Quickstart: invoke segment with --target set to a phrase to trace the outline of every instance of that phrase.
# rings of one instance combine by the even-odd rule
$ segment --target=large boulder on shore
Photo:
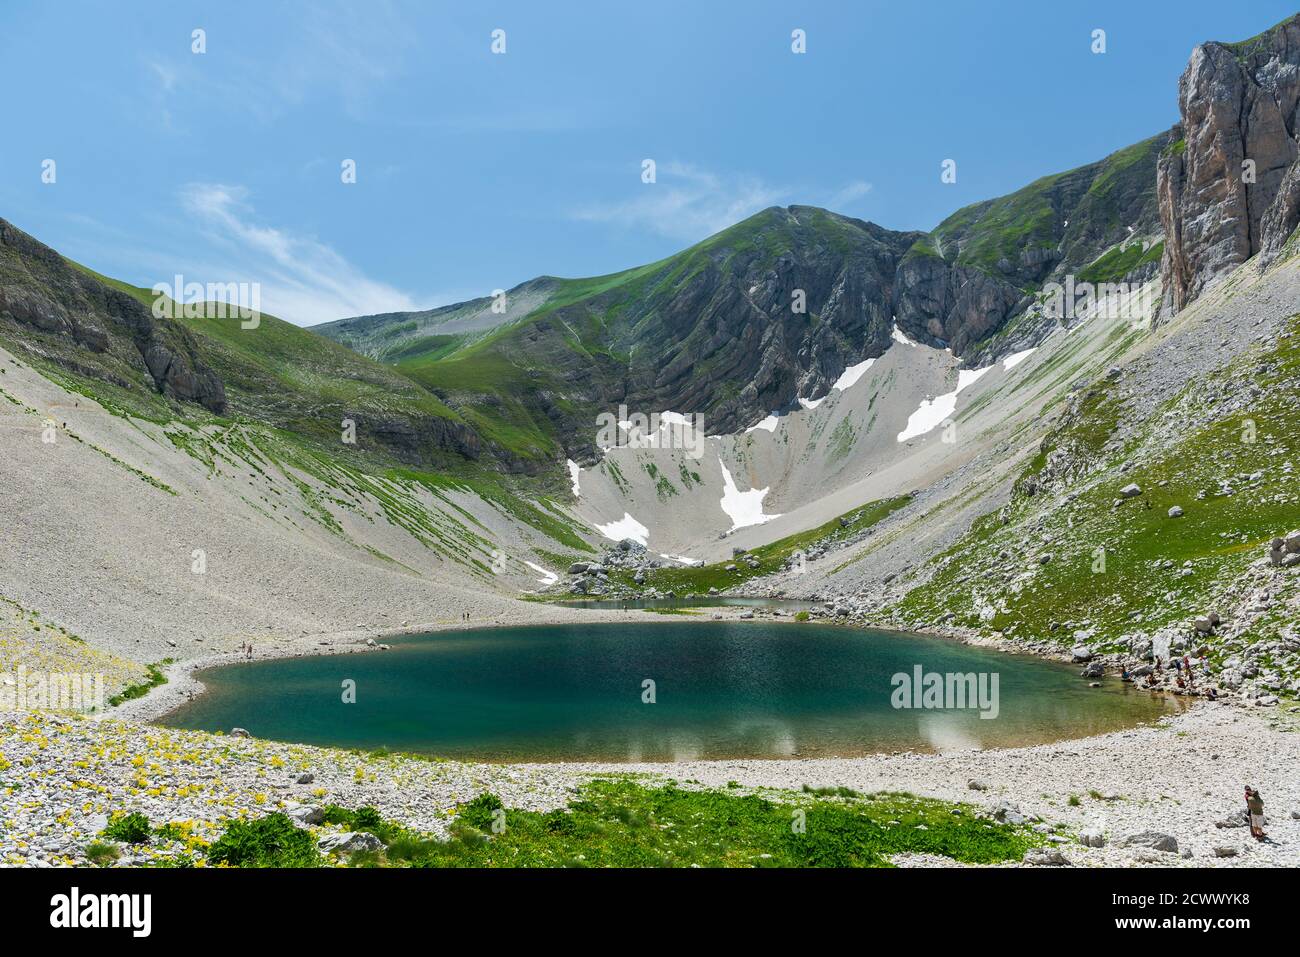
[[[1124,837],[1120,842],[1121,846],[1144,848],[1169,853],[1178,853],[1178,840],[1171,835],[1156,831],[1144,831]]]
[[[376,851],[384,847],[382,840],[375,835],[367,832],[344,832],[323,837],[319,842],[320,851],[327,853],[336,852],[350,854],[359,851]]]

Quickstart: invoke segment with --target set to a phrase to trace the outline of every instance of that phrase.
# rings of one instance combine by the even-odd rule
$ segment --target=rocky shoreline
[[[1023,863],[1091,866],[1300,866],[1300,790],[1292,772],[1300,763],[1300,709],[1250,706],[1238,699],[1204,702],[1150,726],[1038,746],[980,751],[885,754],[853,758],[706,761],[671,764],[477,764],[285,744],[244,737],[160,728],[146,724],[203,690],[195,671],[244,659],[220,653],[176,663],[168,669],[168,682],[98,720],[46,713],[0,714],[0,780],[21,785],[4,817],[0,862],[18,867],[85,864],[84,851],[113,812],[139,810],[155,822],[178,822],[179,842],[131,849],[118,864],[142,865],[213,841],[225,820],[282,810],[329,840],[331,828],[312,823],[321,804],[374,807],[387,818],[432,834],[445,835],[459,805],[488,790],[510,807],[541,811],[563,807],[592,777],[630,773],[649,781],[675,780],[688,787],[715,787],[793,799],[804,786],[899,791],[975,805],[997,820],[1028,823],[1047,836],[1057,854],[1037,854]],[[496,621],[358,629],[256,648],[255,659],[317,654],[382,653],[383,638],[433,631],[502,625]],[[627,621],[630,614],[529,604],[512,623]],[[1239,824],[1239,794],[1246,784],[1259,789],[1267,802],[1270,841],[1257,844]],[[975,635],[944,636],[1018,654],[1045,652]],[[708,614],[734,620],[756,617],[754,609],[726,608]],[[942,860],[899,858],[900,866],[937,866]],[[691,616],[656,616],[656,621],[690,620]]]

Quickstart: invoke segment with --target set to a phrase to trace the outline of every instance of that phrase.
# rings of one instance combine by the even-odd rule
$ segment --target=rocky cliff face
[[[1104,252],[1132,245],[1142,254],[1155,241],[1160,228],[1155,189],[1156,160],[1169,138],[1164,133],[1115,152],[1102,160],[1062,173],[1046,176],[1011,194],[961,208],[911,249],[898,270],[896,313],[899,325],[911,338],[947,345],[966,361],[985,363],[1013,347],[1010,340],[997,334],[1024,313],[1043,284],[1073,274],[1082,278]],[[1143,280],[1154,268],[1154,253],[1150,266],[1137,254],[1118,258],[1099,280]],[[1019,327],[1017,348],[1036,343],[1040,329]]]
[[[736,235],[709,244],[691,259],[690,276],[664,295],[627,303],[628,321],[613,341],[614,348],[631,356],[618,399],[634,407],[664,403],[662,408],[710,410],[723,428],[743,427],[772,409],[784,407],[797,395],[812,399],[824,395],[847,366],[884,351],[891,338],[896,270],[903,255],[920,234],[895,232],[811,207],[772,208],[746,222]]]
[[[1297,120],[1300,107],[1300,19],[1299,15],[1250,40],[1237,44],[1207,43],[1195,48],[1179,84],[1180,124],[1174,130],[1175,142],[1160,155],[1157,184],[1161,221],[1167,239],[1162,268],[1165,310],[1177,311],[1196,298],[1217,279],[1259,253],[1262,266],[1273,262],[1300,221],[1300,173],[1297,169]]]
[[[144,385],[176,400],[196,403],[218,414],[226,410],[226,393],[220,378],[200,360],[193,337],[175,322],[155,319],[148,308],[131,296],[73,267],[54,251],[7,222],[0,219],[0,327],[7,325],[17,334],[12,338],[23,349],[71,370],[127,389]]]

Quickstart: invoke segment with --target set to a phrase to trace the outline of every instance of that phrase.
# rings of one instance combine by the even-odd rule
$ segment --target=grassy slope
[[[1108,382],[1093,386],[1029,464],[1010,505],[1002,513],[985,515],[965,538],[935,561],[933,578],[904,597],[898,609],[915,622],[935,622],[951,614],[956,624],[1028,638],[1070,640],[1068,628],[1054,633],[1050,626],[1088,623],[1103,646],[1132,631],[1186,624],[1190,616],[1229,603],[1225,587],[1262,555],[1270,538],[1295,526],[1300,513],[1295,477],[1278,466],[1300,454],[1296,387],[1300,380],[1300,320],[1297,316],[1274,352],[1256,351],[1184,389],[1120,445],[1114,437],[1127,411]],[[1206,396],[1251,380],[1262,390],[1245,410],[1215,419]],[[1055,469],[1059,480],[1046,491],[1026,496],[1027,487]],[[1144,494],[1115,505],[1121,486],[1138,483]],[[1248,419],[1255,424],[1256,441],[1244,441]],[[1185,510],[1181,519],[1167,515],[1174,504]],[[1104,566],[1095,566],[1098,548],[1104,549]],[[1036,561],[1045,551],[1053,556],[1046,566]],[[1078,496],[1064,505],[1058,497],[1067,493]]]
[[[256,328],[243,329],[238,318],[216,319],[183,317],[178,320],[200,338],[203,357],[224,382],[233,411],[288,427],[299,433],[337,440],[342,413],[346,411],[458,419],[455,413],[437,398],[390,368],[368,359],[339,344],[263,312]],[[79,266],[85,272],[152,307],[155,298],[150,290],[123,283]]]
[[[1073,241],[1089,231],[1111,230],[1128,224],[1120,222],[1120,210],[1145,183],[1153,193],[1155,159],[1165,138],[1162,134],[1124,148],[1098,162],[1068,171],[1046,176],[1011,194],[962,208],[941,223],[929,238],[913,247],[909,255],[943,255],[949,262],[980,269],[997,277],[1005,277],[997,264],[1003,259],[1015,264],[1023,251],[1065,245],[1068,257]]]
[[[590,553],[582,531],[555,503],[532,489],[523,489],[490,468],[445,455],[430,467],[413,467],[364,442],[349,447],[340,441],[340,422],[345,415],[391,416],[412,421],[434,417],[460,422],[458,415],[427,391],[398,372],[313,333],[263,313],[257,329],[240,329],[238,319],[181,319],[198,339],[202,354],[226,385],[231,410],[216,417],[189,403],[171,403],[155,392],[124,388],[50,364],[40,370],[57,384],[93,399],[124,420],[143,419],[164,426],[167,441],[202,464],[212,476],[223,475],[250,486],[244,500],[269,517],[296,522],[303,516],[349,542],[336,516],[342,510],[367,519],[376,501],[390,523],[402,528],[434,552],[487,577],[495,544],[488,529],[455,501],[458,495],[474,494],[535,538],[541,550],[558,546],[570,553]],[[151,306],[153,292],[100,275],[74,263],[77,268]],[[273,482],[276,472],[287,477],[297,488],[301,503],[287,501]]]

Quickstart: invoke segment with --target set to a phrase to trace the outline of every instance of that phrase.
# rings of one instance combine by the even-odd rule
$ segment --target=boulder
[[[1089,647],[1084,645],[1074,646],[1071,652],[1071,658],[1073,663],[1080,663],[1089,662],[1094,656],[1094,651]]]
[[[1058,848],[1032,847],[1025,854],[1023,860],[1025,864],[1033,866],[1070,866],[1071,863]]]
[[[979,791],[984,791],[988,789],[988,783],[979,779],[970,779],[967,785],[969,789]]]
[[[1214,856],[1218,858],[1227,858],[1236,857],[1239,853],[1237,848],[1229,846],[1217,846],[1213,848]]]
[[[1142,494],[1142,490],[1140,486],[1135,483],[1131,483],[1120,489],[1120,497],[1127,499],[1136,497]]]
[[[1104,674],[1104,665],[1099,661],[1090,662],[1081,672],[1081,676],[1087,678],[1101,678]]]
[[[1130,847],[1144,848],[1169,853],[1178,853],[1178,840],[1167,833],[1155,831],[1144,831],[1124,837],[1120,842],[1121,846]]]
[[[287,810],[286,815],[299,826],[307,826],[321,824],[324,820],[324,811],[317,807],[304,805]]]
[[[1025,823],[1025,818],[1018,805],[1008,801],[1001,801],[989,810],[989,815],[996,821],[1003,824],[1018,825]]]
[[[239,727],[233,727],[229,733],[229,737],[251,738],[251,734],[246,729]]]
[[[359,851],[376,851],[384,847],[383,843],[376,835],[366,832],[343,832],[337,834],[327,835],[319,841],[320,850],[326,854],[336,852],[349,854]]]
[[[305,772],[296,777],[296,784],[309,784],[315,782],[314,774],[310,772]]]
[[[1184,516],[1184,511],[1180,506],[1174,505],[1168,511],[1168,517],[1173,518],[1178,518]]]
[[[1249,812],[1244,808],[1234,808],[1227,813],[1223,818],[1215,822],[1215,827],[1221,829],[1231,829],[1249,826]]]
[[[1080,832],[1079,837],[1079,843],[1084,846],[1098,848],[1105,846],[1105,838],[1103,832],[1097,828],[1089,828]]]

